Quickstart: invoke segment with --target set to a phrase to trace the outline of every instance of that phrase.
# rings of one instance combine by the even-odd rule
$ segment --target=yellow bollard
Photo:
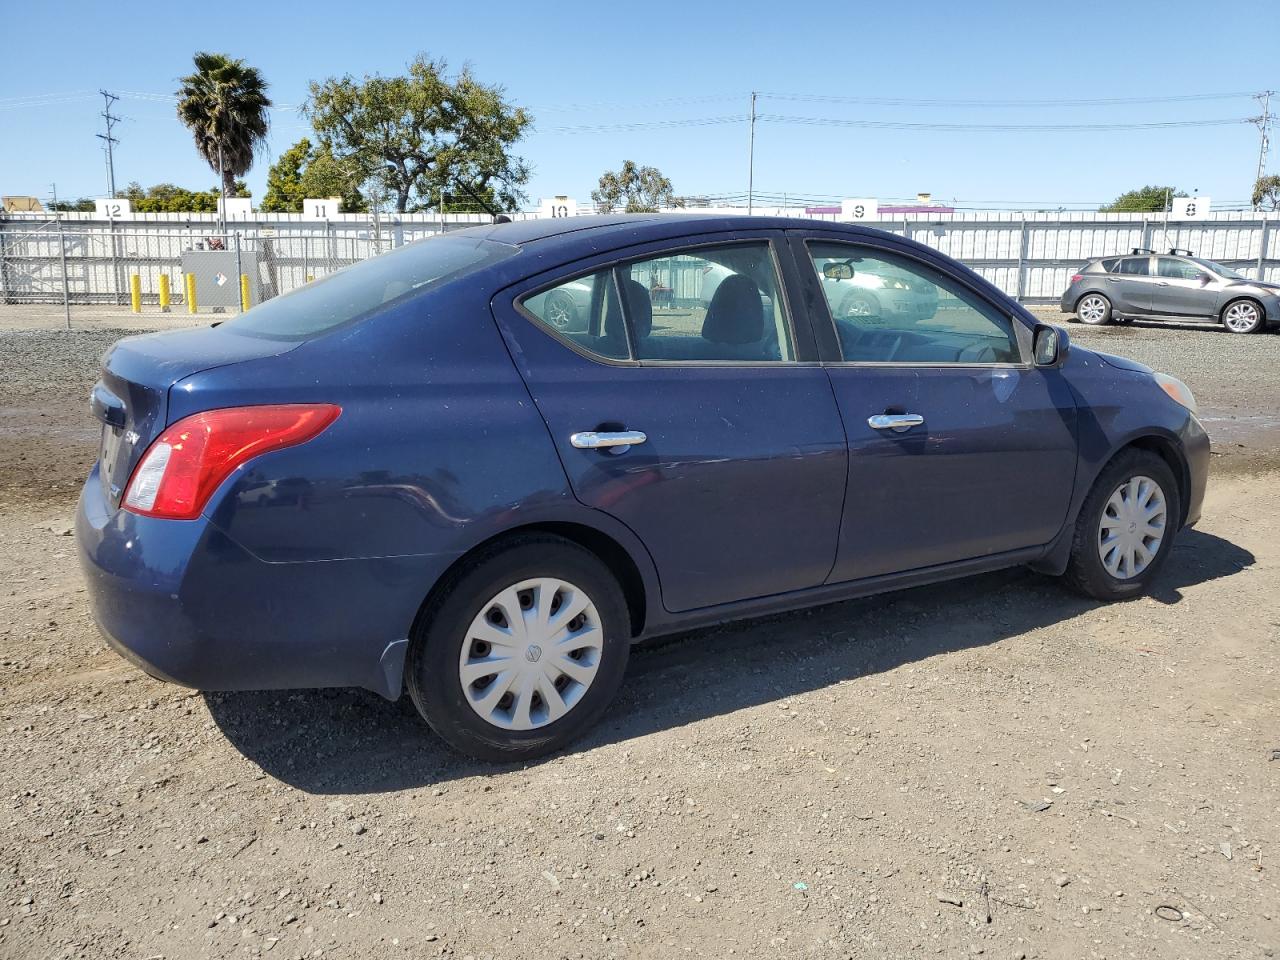
[[[165,313],[170,312],[171,295],[170,294],[170,280],[168,274],[162,273],[159,277],[159,303],[161,311]]]
[[[130,276],[130,291],[132,312],[136,314],[141,313],[141,288],[140,275],[134,274]]]
[[[243,312],[248,310],[251,306],[250,299],[250,291],[249,276],[246,274],[241,274],[240,279],[240,288],[241,310]]]
[[[306,282],[308,283],[313,282],[315,276],[311,275],[307,275],[306,278]]]
[[[189,313],[193,314],[197,313],[196,287],[196,282],[194,274],[184,274],[185,284],[186,301]]]

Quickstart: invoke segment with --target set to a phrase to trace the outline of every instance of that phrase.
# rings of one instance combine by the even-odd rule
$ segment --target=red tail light
[[[1079,282],[1084,279],[1083,274],[1076,273],[1072,276],[1070,282],[1073,284]]]
[[[196,518],[218,486],[240,465],[267,452],[305,443],[321,433],[341,414],[341,407],[328,404],[291,404],[236,407],[211,410],[189,416],[170,426],[152,443],[132,474],[122,504],[132,512],[145,516],[188,520]]]

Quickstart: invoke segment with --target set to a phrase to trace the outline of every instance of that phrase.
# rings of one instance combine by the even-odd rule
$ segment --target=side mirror
[[[854,278],[854,269],[848,262],[830,262],[823,265],[823,277],[829,280],[847,280]]]
[[[1070,339],[1066,330],[1060,327],[1047,324],[1037,324],[1033,336],[1033,348],[1034,362],[1036,366],[1054,368],[1062,366],[1068,356],[1070,345]]]

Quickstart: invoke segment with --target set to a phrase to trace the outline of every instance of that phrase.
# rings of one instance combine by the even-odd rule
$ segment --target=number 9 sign
[[[875,221],[879,219],[878,210],[878,200],[874,198],[853,198],[843,200],[841,204],[841,215],[842,219],[857,221]]]

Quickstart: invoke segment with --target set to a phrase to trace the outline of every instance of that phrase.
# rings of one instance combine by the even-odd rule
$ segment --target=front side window
[[[1020,362],[1021,357],[1011,319],[928,266],[889,253],[851,244],[811,242],[809,253],[834,320],[843,359],[852,362],[959,364]]]
[[[603,269],[538,292],[520,301],[526,313],[548,329],[587,352],[606,358],[648,361],[793,361],[795,353],[778,275],[768,241],[688,248]]]
[[[1165,278],[1192,280],[1198,279],[1202,272],[1197,265],[1187,261],[1170,257],[1159,257],[1158,262],[1158,275]]]
[[[1145,276],[1149,275],[1149,257],[1135,257],[1121,260],[1118,273],[1129,275],[1136,275]]]

